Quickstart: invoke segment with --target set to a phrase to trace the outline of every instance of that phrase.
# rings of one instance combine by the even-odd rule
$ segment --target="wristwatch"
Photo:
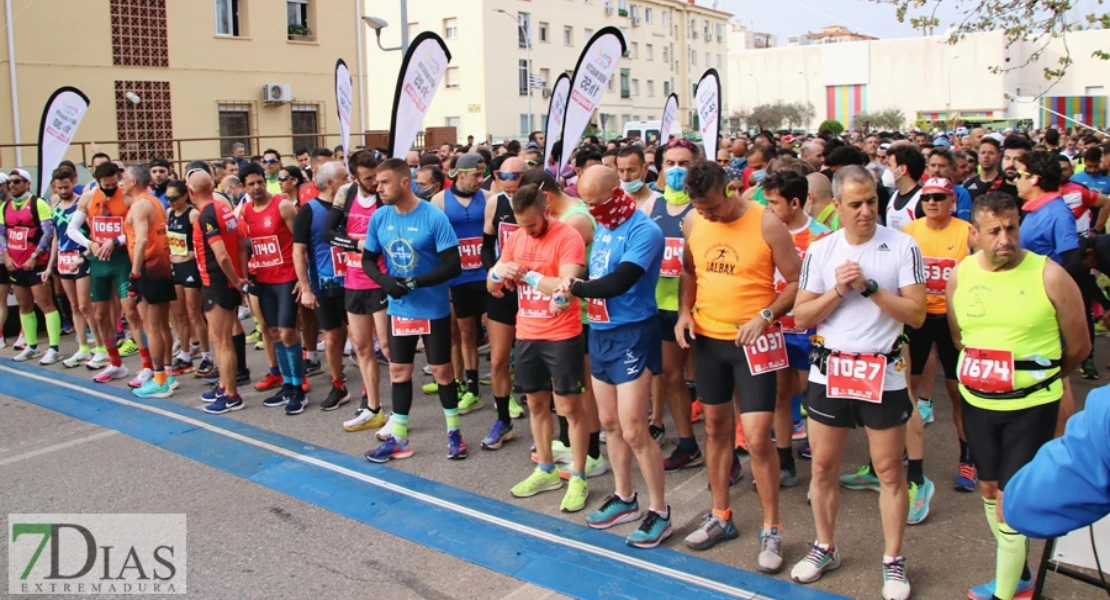
[[[878,291],[879,287],[878,283],[872,279],[868,279],[865,284],[865,289],[861,293],[862,298],[867,298],[869,297]]]
[[[759,312],[759,316],[765,320],[769,326],[774,324],[774,317],[773,312],[768,308],[766,308]]]

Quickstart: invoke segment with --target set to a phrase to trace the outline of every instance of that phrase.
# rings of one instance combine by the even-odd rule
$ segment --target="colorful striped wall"
[[[866,84],[858,84],[854,85],[826,86],[827,100],[827,119],[839,120],[846,128],[851,127],[851,119],[855,114],[867,110],[866,89]]]
[[[1040,127],[1055,126],[1061,128],[1075,126],[1075,123],[1045,110],[1049,109],[1072,118],[1082,115],[1082,121],[1087,125],[1105,129],[1107,125],[1107,98],[1103,96],[1062,96],[1041,98]]]

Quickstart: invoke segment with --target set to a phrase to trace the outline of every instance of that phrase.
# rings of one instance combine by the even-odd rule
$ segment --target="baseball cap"
[[[149,166],[150,168],[157,167],[162,167],[168,169],[172,168],[169,162],[165,157],[155,157],[150,161]]]
[[[936,146],[950,147],[950,141],[946,137],[940,136],[935,139],[933,143],[935,147]]]
[[[794,142],[796,138],[792,135],[788,134],[782,138],[782,142],[789,144]]]
[[[471,152],[462,155],[456,160],[455,167],[450,173],[450,175],[453,179],[460,172],[477,170],[484,159],[481,154],[475,152]]]
[[[9,182],[9,179],[7,175],[3,173],[0,173],[0,186]]]
[[[9,175],[18,175],[26,181],[31,182],[31,177],[28,171],[18,168],[10,170]]]
[[[724,166],[724,171],[725,171],[729,181],[736,181],[742,179],[742,172],[741,170],[731,166]]]
[[[955,195],[954,187],[951,181],[945,178],[931,178],[926,181],[922,191],[923,194],[942,193],[953,196]]]
[[[991,132],[983,137],[988,137],[996,140],[999,144],[1003,144],[1005,141],[1005,137],[1002,133],[996,132]]]

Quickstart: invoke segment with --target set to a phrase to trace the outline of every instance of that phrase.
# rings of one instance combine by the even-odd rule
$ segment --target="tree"
[[[1003,31],[1007,47],[1020,42],[1034,42],[1038,45],[1023,64],[1009,66],[991,66],[991,72],[996,74],[1022,68],[1038,60],[1054,39],[1064,39],[1064,53],[1058,60],[1058,69],[1047,65],[1043,70],[1045,79],[1059,81],[1073,61],[1066,40],[1067,33],[1087,29],[1110,29],[1110,12],[1103,9],[1103,0],[1097,0],[1099,9],[1074,20],[1072,13],[1083,0],[947,0],[949,4],[963,9],[963,19],[958,23],[952,23],[946,34],[948,43],[954,46],[970,34],[999,30]],[[942,25],[936,14],[938,9],[946,0],[870,0],[876,3],[893,5],[899,22],[906,22],[907,18],[913,27],[930,36]],[[1110,60],[1110,51],[1097,50],[1091,55],[1102,60]],[[910,15],[910,11],[924,8],[931,1],[932,9],[928,14]]]
[[[870,112],[865,110],[855,114],[852,118],[852,128],[863,131],[876,130],[894,130],[902,128],[906,122],[906,118],[903,112],[899,109],[886,109],[878,111]]]
[[[833,136],[838,136],[843,132],[844,128],[843,124],[839,121],[834,119],[829,119],[822,122],[819,127],[818,133],[823,134],[827,133]]]
[[[809,122],[815,114],[815,108],[810,103],[794,102],[789,103],[778,100],[773,103],[758,105],[745,114],[741,113],[738,117],[743,118],[749,126],[754,125],[759,129],[780,129],[784,124],[790,129],[795,125],[803,125]]]

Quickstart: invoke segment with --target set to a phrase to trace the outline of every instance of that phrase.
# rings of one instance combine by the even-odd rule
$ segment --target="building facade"
[[[149,160],[154,155],[176,160],[212,159],[229,154],[233,140],[167,141],[239,136],[251,155],[272,147],[287,155],[296,147],[339,144],[334,79],[335,59],[343,57],[357,79],[362,0],[6,0],[10,2],[14,23],[4,28],[14,41],[15,76],[0,78],[0,106],[9,106],[0,119],[0,145],[15,142],[15,122],[19,123],[21,142],[35,144],[44,103],[54,90],[67,84],[83,90],[91,104],[67,157],[80,162],[92,148],[75,143],[95,141],[103,151],[127,161]],[[35,148],[23,148],[21,161],[13,148],[0,148],[0,165],[7,167],[35,162]],[[362,131],[359,109],[362,85],[354,84],[352,132]],[[0,44],[0,62],[6,74],[10,59],[6,44]],[[253,135],[282,137],[260,140],[248,139]]]
[[[749,50],[770,48],[778,45],[776,36],[766,33],[756,32],[753,25],[747,27],[742,23],[735,21],[729,24],[728,43],[729,50]]]
[[[863,34],[855,33],[843,26],[837,25],[823,27],[819,32],[812,32],[797,36],[790,36],[788,39],[788,45],[792,46],[818,44],[828,44],[859,41],[867,41],[879,39],[873,36]]]
[[[520,138],[545,127],[550,91],[560,73],[571,73],[586,42],[603,26],[616,26],[624,33],[628,48],[592,122],[609,133],[620,132],[627,121],[660,120],[666,99],[672,91],[679,95],[681,123],[689,128],[693,123],[693,88],[706,69],[712,66],[724,74],[727,51],[726,31],[729,14],[688,2],[669,0],[407,0],[407,14],[410,40],[422,31],[433,31],[445,39],[453,58],[430,108],[423,126],[455,126],[461,141],[471,134],[477,139]],[[383,52],[373,44],[367,44],[367,93],[370,130],[386,130],[390,125],[392,97],[401,60],[400,52]],[[399,2],[366,1],[367,14],[387,20],[391,24],[382,31],[382,45],[398,46]]]
[[[729,89],[725,118],[777,100],[810,102],[817,113],[807,128],[814,131],[824,119],[837,119],[850,128],[853,116],[862,111],[900,109],[905,114],[907,127],[918,121],[1026,121],[1036,127],[1056,123],[1044,108],[1083,118],[1082,122],[1101,127],[1107,126],[1107,93],[1110,88],[1108,62],[1092,57],[1094,51],[1110,47],[1110,30],[1091,30],[1068,33],[1066,48],[1062,40],[1051,41],[1037,60],[1029,59],[1042,44],[1033,40],[1008,46],[1002,31],[971,35],[956,45],[948,45],[946,36],[936,36],[780,47],[762,50],[731,50],[724,80]],[[1063,78],[1056,82],[1045,80],[1044,68],[1059,68],[1058,61],[1069,48],[1072,62]]]

